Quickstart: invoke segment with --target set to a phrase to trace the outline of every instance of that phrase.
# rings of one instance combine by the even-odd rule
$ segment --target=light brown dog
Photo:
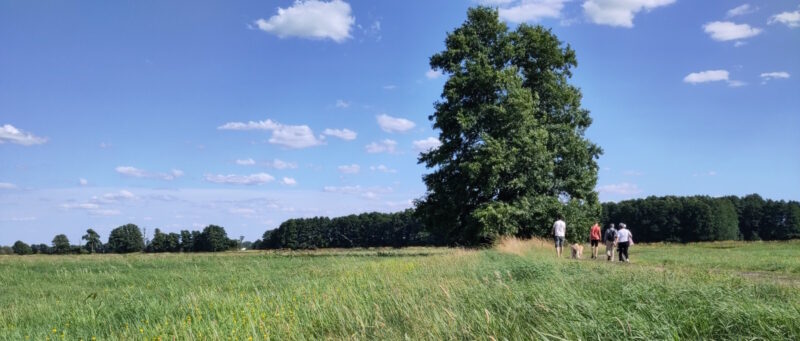
[[[580,244],[575,243],[570,246],[571,248],[571,258],[576,259],[580,259],[582,258],[583,246]]]

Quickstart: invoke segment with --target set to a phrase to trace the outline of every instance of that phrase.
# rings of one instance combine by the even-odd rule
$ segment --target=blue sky
[[[52,2],[0,1],[0,246],[18,240],[48,244],[56,233],[65,233],[74,244],[90,226],[106,238],[111,228],[131,222],[152,231],[157,228],[170,232],[216,224],[224,226],[231,236],[253,240],[288,218],[405,209],[426,190],[420,179],[426,170],[415,162],[419,150],[435,146],[437,134],[427,119],[447,77],[429,69],[428,57],[443,49],[444,36],[465,21],[466,8],[482,3],[498,7],[502,18],[512,27],[521,22],[545,25],[576,50],[579,61],[572,82],[583,89],[584,105],[595,119],[586,136],[604,148],[597,187],[602,201],[613,201],[651,195],[742,195],[753,193],[776,199],[800,200],[800,1],[579,0],[389,1],[211,2],[177,1]]]

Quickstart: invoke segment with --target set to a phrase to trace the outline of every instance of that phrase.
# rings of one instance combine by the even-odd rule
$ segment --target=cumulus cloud
[[[115,168],[117,173],[127,176],[137,178],[142,178],[157,179],[161,180],[170,181],[175,179],[184,175],[183,171],[175,169],[167,173],[159,172],[151,172],[133,167],[129,166],[119,166]]]
[[[780,72],[773,72],[761,73],[760,76],[765,82],[770,80],[779,79],[786,79],[790,78],[790,74],[788,72],[782,71],[778,71]]]
[[[404,132],[414,128],[415,127],[415,123],[405,118],[393,117],[386,114],[381,114],[376,117],[378,123],[380,127],[383,131],[391,133],[396,132]]]
[[[425,74],[425,76],[429,79],[434,79],[438,78],[442,76],[442,74],[441,70],[435,70],[429,69]]]
[[[11,183],[4,182],[0,182],[0,189],[16,189],[17,187],[17,186]]]
[[[255,185],[264,184],[272,181],[276,178],[266,173],[255,173],[257,174],[245,175],[237,175],[233,174],[223,175],[219,174],[217,175],[211,174],[207,174],[204,179],[209,182],[216,183],[224,184],[247,185]]]
[[[413,148],[417,151],[422,152],[426,152],[432,149],[438,148],[442,144],[437,138],[431,137],[421,140],[416,140],[412,142]]]
[[[85,186],[88,185],[88,180],[84,179],[85,178],[81,178],[79,179],[79,183],[81,186]]]
[[[293,162],[289,162],[278,159],[274,159],[269,165],[273,168],[282,170],[285,169],[295,169],[297,168],[297,164]]]
[[[352,164],[350,165],[342,165],[338,166],[339,173],[340,172],[344,174],[356,174],[360,172],[360,166],[357,164]]]
[[[350,105],[350,103],[340,99],[338,101],[337,99],[335,106],[338,108],[348,108]]]
[[[356,139],[357,135],[357,133],[351,130],[347,129],[332,129],[328,128],[323,131],[324,135],[337,137],[344,140],[352,140]]]
[[[109,203],[127,200],[135,199],[136,197],[132,192],[125,190],[120,190],[122,191],[111,193],[107,193],[99,197],[93,197],[93,201],[104,203]]]
[[[715,21],[703,25],[704,31],[713,39],[719,41],[726,41],[744,39],[752,37],[762,33],[763,30],[759,28],[753,27],[747,24],[738,24],[727,21]]]
[[[251,158],[246,158],[248,159],[238,159],[236,160],[236,164],[241,165],[246,165],[244,166],[250,165],[254,165],[256,161]]]
[[[47,138],[38,137],[30,133],[20,130],[9,124],[5,124],[0,127],[0,145],[7,142],[27,146],[42,144],[47,142]]]
[[[351,8],[348,3],[340,0],[334,0],[329,2],[314,0],[297,0],[292,6],[285,8],[278,8],[278,13],[268,19],[260,18],[253,23],[260,30],[274,34],[281,38],[294,37],[316,39],[330,39],[338,43],[343,42],[351,37],[351,30],[355,22],[355,18],[351,13]]]
[[[746,85],[746,83],[742,81],[729,79],[729,72],[726,70],[708,70],[704,71],[691,73],[684,77],[683,81],[687,83],[694,84],[704,83],[711,82],[724,81],[731,87],[740,87]]]
[[[394,153],[396,150],[397,142],[393,140],[389,139],[385,139],[379,142],[373,142],[365,146],[365,150],[369,153]]]
[[[287,177],[283,177],[282,180],[282,184],[286,185],[293,186],[297,184],[296,180],[293,178]]]
[[[743,4],[727,11],[726,16],[727,18],[738,16],[749,14],[754,12],[758,10],[759,9],[748,4]]]
[[[377,166],[370,166],[370,170],[373,171],[378,171],[386,173],[396,173],[397,171],[398,170],[392,169],[382,164],[381,164]]]
[[[285,125],[268,119],[264,121],[234,122],[229,122],[216,128],[220,130],[234,130],[238,131],[259,130],[271,131],[272,134],[269,140],[270,143],[297,149],[315,146],[322,144],[322,141],[315,136],[311,128],[306,125]]]
[[[790,28],[795,28],[800,27],[800,10],[790,12],[783,12],[773,16],[768,19],[768,24],[772,24],[779,23],[783,24]]]
[[[586,0],[582,6],[585,14],[593,23],[612,26],[630,28],[634,26],[633,19],[638,12],[645,11],[650,11],[659,7],[670,5],[676,0]]]
[[[568,0],[522,0],[518,1],[509,1],[501,3],[494,1],[496,5],[503,5],[498,8],[499,15],[501,19],[509,22],[518,23],[537,21],[543,18],[560,18],[564,4]]]
[[[597,189],[599,193],[619,195],[633,195],[641,193],[641,189],[635,184],[625,182],[618,184],[612,184],[600,186]]]

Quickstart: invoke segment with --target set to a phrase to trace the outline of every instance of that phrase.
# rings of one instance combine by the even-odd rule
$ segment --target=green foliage
[[[389,246],[395,247],[425,245],[435,245],[436,241],[425,231],[421,222],[411,210],[387,214],[374,212],[334,218],[320,217],[301,219],[290,219],[281,224],[277,229],[266,231],[257,248],[268,249],[286,248],[295,249],[310,249],[334,247],[340,248]]]
[[[60,234],[56,235],[52,241],[52,252],[56,254],[68,254],[71,250],[71,246],[69,241],[65,234]]]
[[[131,224],[128,224],[118,227],[111,231],[108,243],[108,247],[111,252],[118,253],[125,253],[140,252],[144,250],[145,246],[142,234],[138,226]]]
[[[99,234],[92,229],[87,229],[86,234],[81,238],[86,242],[85,246],[87,251],[90,253],[94,253],[102,250],[102,243]]]
[[[32,248],[27,244],[23,242],[18,240],[13,244],[12,249],[15,254],[20,255],[25,255],[32,254],[33,252]]]
[[[216,252],[228,250],[233,246],[228,238],[224,228],[216,225],[208,225],[199,235],[199,236],[195,241],[195,251],[208,252]]]
[[[750,240],[782,240],[800,237],[800,203],[768,200],[764,201],[760,196],[753,194],[740,199],[734,196],[715,198],[704,196],[680,197],[671,196],[629,200],[618,203],[603,203],[603,220],[606,224],[625,222],[634,234],[637,242],[688,242],[743,239]]]
[[[424,198],[417,202],[417,210],[430,230],[448,243],[467,245],[487,244],[501,235],[512,234],[526,235],[539,234],[554,220],[553,211],[570,210],[569,205],[585,206],[592,213],[600,213],[595,187],[597,177],[597,159],[602,150],[584,137],[585,130],[592,123],[588,111],[580,107],[581,91],[567,82],[572,68],[577,65],[574,51],[568,46],[564,46],[551,31],[522,24],[513,32],[500,21],[496,10],[480,7],[468,11],[468,20],[446,37],[446,50],[430,57],[431,68],[442,71],[450,76],[444,87],[442,101],[435,103],[435,113],[429,117],[440,132],[441,147],[420,154],[419,161],[435,171],[422,177],[428,189]]]

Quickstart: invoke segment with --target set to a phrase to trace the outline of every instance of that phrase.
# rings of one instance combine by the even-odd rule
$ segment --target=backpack
[[[613,229],[607,229],[605,235],[605,240],[608,242],[613,242],[615,239],[617,235],[617,231]]]

